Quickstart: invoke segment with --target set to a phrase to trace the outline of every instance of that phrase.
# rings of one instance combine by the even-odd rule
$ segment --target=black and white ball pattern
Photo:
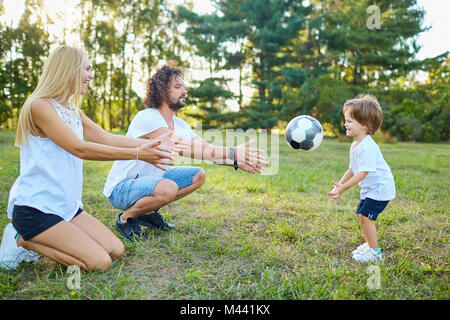
[[[322,142],[323,136],[323,129],[319,121],[313,117],[308,115],[301,115],[292,119],[288,124],[286,128],[286,139],[288,143],[293,149],[303,151],[312,151],[318,148]]]

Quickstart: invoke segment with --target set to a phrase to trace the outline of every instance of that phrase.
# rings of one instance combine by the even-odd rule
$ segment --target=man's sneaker
[[[354,256],[353,255],[353,259],[357,262],[365,263],[370,262],[384,261],[383,260],[382,251],[379,247],[378,249],[369,248],[369,249],[365,251]]]
[[[22,248],[17,245],[17,239],[16,235],[19,235],[12,224],[8,224],[5,229],[3,235],[0,247],[0,267],[6,270],[16,269],[20,263],[20,262],[24,261],[34,263],[38,262],[38,256],[36,252]]]
[[[361,253],[365,251],[369,248],[369,246],[367,242],[365,242],[365,243],[359,246],[353,251],[352,252],[352,256],[354,256]]]
[[[142,237],[148,240],[148,236],[143,233],[141,229],[138,225],[136,220],[138,219],[134,218],[128,218],[126,222],[122,223],[120,220],[121,213],[117,216],[116,223],[116,229],[119,233],[121,235],[131,241],[133,241],[137,238]]]
[[[151,228],[162,229],[166,229],[171,230],[175,228],[175,226],[166,222],[157,210],[152,213],[148,214],[144,214],[136,218],[137,222],[137,224],[143,226]]]

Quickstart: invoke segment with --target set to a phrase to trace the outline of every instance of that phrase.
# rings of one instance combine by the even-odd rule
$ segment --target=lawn
[[[161,214],[177,227],[173,232],[149,231],[150,241],[125,242],[126,254],[105,272],[81,273],[80,289],[69,289],[67,285],[68,273],[65,268],[41,256],[37,264],[22,263],[17,270],[9,271],[0,270],[0,299],[278,299],[409,299],[449,299],[449,227],[450,145],[446,143],[431,144],[415,143],[379,144],[395,178],[398,196],[377,219],[379,243],[384,252],[385,262],[371,266],[352,262],[351,251],[364,241],[354,211],[359,199],[359,186],[346,191],[340,201],[334,202],[326,194],[334,180],[339,180],[348,165],[349,143],[326,138],[318,150],[310,153],[302,153],[291,150],[280,135],[279,146],[279,170],[275,175],[253,175],[231,168],[204,163],[200,164],[207,172],[207,179],[201,190],[162,209]],[[113,230],[115,218],[118,213],[102,194],[103,185],[112,162],[84,161],[83,205],[85,209]],[[13,146],[14,132],[0,132],[0,235],[9,221],[6,214],[9,190],[19,173],[19,149]],[[373,287],[373,278],[379,275],[379,284]]]

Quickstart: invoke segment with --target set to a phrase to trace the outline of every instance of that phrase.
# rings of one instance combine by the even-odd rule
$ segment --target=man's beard
[[[170,109],[174,111],[175,112],[184,107],[185,106],[185,102],[182,102],[180,101],[181,97],[175,102],[173,102],[169,103],[169,105]]]

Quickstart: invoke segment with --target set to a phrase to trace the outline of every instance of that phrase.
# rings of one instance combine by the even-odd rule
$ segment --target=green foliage
[[[95,76],[81,107],[88,116],[108,130],[127,127],[135,113],[143,108],[142,99],[135,90],[136,86],[145,87],[145,82],[158,66],[172,61],[184,68],[200,65],[208,75],[199,79],[194,69],[188,96],[189,105],[179,113],[201,121],[204,128],[282,128],[287,121],[300,114],[311,114],[324,123],[331,123],[342,135],[343,129],[342,103],[358,94],[369,93],[377,96],[385,113],[383,131],[400,140],[431,141],[445,141],[449,139],[449,70],[448,53],[420,61],[415,57],[420,48],[416,42],[419,34],[427,30],[423,23],[424,11],[412,0],[391,1],[381,0],[375,3],[380,9],[380,28],[369,28],[367,23],[370,13],[366,11],[374,2],[367,0],[332,1],[326,0],[299,1],[295,0],[213,0],[216,10],[203,16],[192,11],[193,3],[186,1],[176,8],[169,2],[160,0],[108,1],[81,0],[77,7],[81,17],[80,26],[66,26],[63,14],[48,20],[48,24],[62,24],[63,38],[48,34],[48,27],[42,22],[45,15],[37,0],[27,0],[25,11],[17,28],[0,24],[0,127],[14,128],[22,104],[27,96],[35,87],[50,46],[49,39],[53,36],[55,42],[64,43],[67,31],[78,35],[88,52]],[[424,84],[413,80],[419,70],[426,72],[429,78]],[[238,108],[230,111],[229,102]],[[0,15],[4,15],[4,8],[0,6]],[[231,89],[235,83],[238,89]]]
[[[417,1],[413,0],[396,1],[394,5],[390,0],[376,2],[383,14],[380,29],[368,29],[367,20],[369,16],[366,11],[369,6],[373,4],[372,1],[358,0],[349,1],[316,1],[321,3],[321,7],[318,11],[318,18],[323,22],[323,28],[319,29],[319,37],[327,49],[327,54],[331,60],[333,65],[339,68],[343,80],[355,85],[374,86],[378,82],[389,85],[390,81],[401,76],[405,76],[409,70],[417,69],[421,65],[420,61],[413,60],[419,49],[414,36],[425,30],[421,25],[424,13],[421,9],[414,7]]]
[[[0,79],[2,80],[0,86],[0,124],[6,122],[6,120],[13,116],[17,117],[18,113],[28,94],[32,92],[36,86],[43,68],[44,60],[48,54],[50,45],[48,32],[44,28],[42,13],[39,10],[39,5],[38,1],[27,0],[26,7],[17,27],[5,26],[0,24]]]
[[[187,21],[188,25],[185,35],[186,40],[196,49],[196,55],[204,58],[208,63],[208,67],[209,75],[206,79],[193,81],[192,86],[189,90],[187,105],[192,105],[196,107],[196,112],[190,112],[186,114],[196,119],[201,120],[203,129],[222,127],[227,127],[233,117],[227,109],[226,100],[234,97],[233,93],[228,89],[226,89],[228,80],[224,77],[215,77],[212,75],[230,66],[226,64],[224,48],[223,48],[226,37],[222,23],[220,18],[215,15],[210,15],[200,16],[182,6],[178,6],[178,14],[181,19]]]
[[[201,120],[203,129],[222,127],[227,127],[234,115],[234,112],[226,110],[225,100],[233,97],[232,93],[224,88],[224,83],[226,80],[222,78],[206,78],[207,79],[198,82],[199,85],[189,90],[189,99],[186,104],[197,106],[200,112],[194,113],[187,113],[187,115],[199,120]]]
[[[432,142],[444,140],[448,140],[450,136],[449,125],[450,119],[449,98],[447,93],[437,105],[432,105],[425,103],[421,104],[416,101],[408,99],[404,99],[401,104],[390,109],[385,114],[385,122],[384,127],[389,128],[389,132],[394,136],[404,141],[419,141]]]
[[[389,107],[385,114],[385,120],[382,128],[387,130],[394,136],[401,140],[433,142],[438,141],[447,141],[450,137],[450,101],[449,97],[450,87],[450,79],[449,58],[446,58],[447,54],[427,62],[426,68],[429,72],[429,78],[425,84],[417,85],[400,93],[396,92],[391,96],[397,96],[398,103],[394,100],[386,100]]]
[[[304,29],[306,16],[310,11],[310,7],[304,7],[300,1],[272,1],[262,0],[260,1],[242,1],[239,9],[246,13],[244,21],[247,25],[248,32],[247,37],[250,58],[249,62],[252,68],[253,76],[252,83],[256,90],[251,102],[244,112],[247,119],[241,124],[245,128],[273,128],[280,119],[284,105],[283,96],[284,76],[288,76],[291,82],[293,79],[288,64],[293,62],[290,45],[298,35],[300,30]],[[302,81],[297,78],[297,82]]]

